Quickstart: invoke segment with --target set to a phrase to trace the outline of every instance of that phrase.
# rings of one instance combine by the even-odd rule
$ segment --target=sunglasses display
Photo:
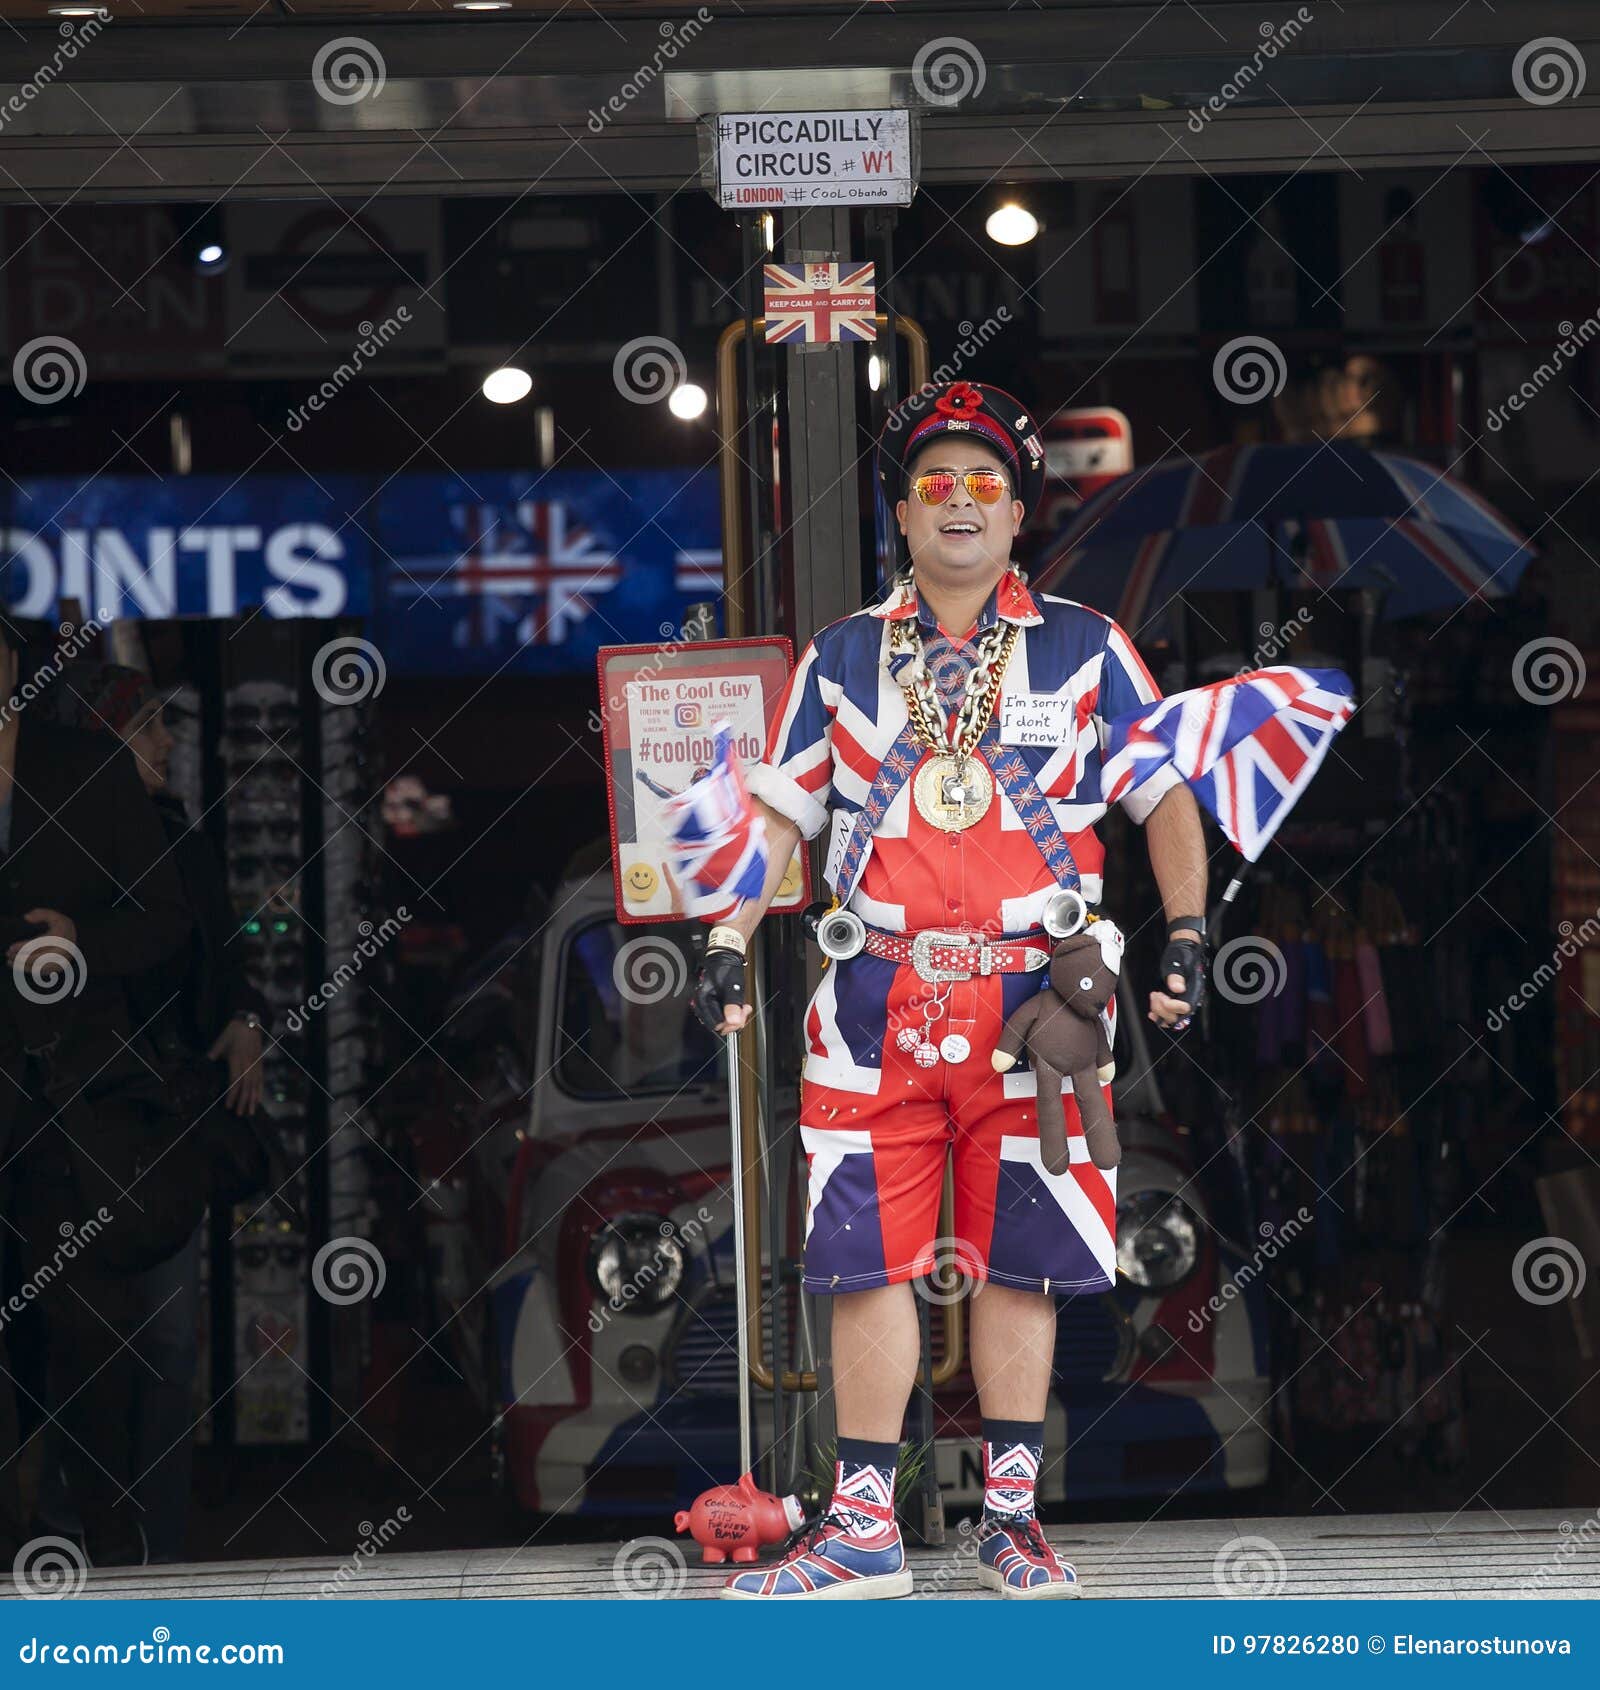
[[[994,505],[1010,494],[1008,481],[999,471],[987,469],[968,470],[959,476],[950,471],[936,471],[917,476],[912,483],[913,490],[922,504],[930,506],[942,505],[951,498],[959,480],[973,500],[985,505]]]
[[[245,735],[263,733],[274,739],[296,728],[300,720],[300,712],[293,702],[244,700],[228,704],[224,716],[225,729],[230,734]]]
[[[247,847],[269,842],[281,845],[292,845],[298,842],[300,830],[298,817],[284,816],[270,819],[229,818],[229,839]]]

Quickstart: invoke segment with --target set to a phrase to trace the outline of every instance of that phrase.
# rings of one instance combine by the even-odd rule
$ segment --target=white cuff
[[[796,824],[807,841],[814,839],[828,823],[828,809],[793,779],[770,765],[762,763],[749,767],[745,773],[746,785],[751,794],[773,810]]]
[[[1165,794],[1175,787],[1185,784],[1177,770],[1168,764],[1155,773],[1139,787],[1118,801],[1124,811],[1134,823],[1142,826]]]

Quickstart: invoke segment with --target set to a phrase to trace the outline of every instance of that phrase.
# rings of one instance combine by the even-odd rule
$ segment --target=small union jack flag
[[[713,728],[715,739],[712,765],[681,793],[673,794],[639,770],[638,780],[665,802],[665,825],[675,847],[673,867],[683,887],[685,914],[710,919],[733,913],[741,901],[761,897],[769,863],[764,821],[748,794],[729,722],[720,720]]]
[[[765,339],[768,344],[812,342],[876,341],[874,263],[840,265],[837,261],[792,264],[772,263],[764,264],[764,293]]]
[[[1244,858],[1254,862],[1306,787],[1354,709],[1352,683],[1341,671],[1280,666],[1251,672],[1172,696],[1112,720],[1102,779],[1106,802],[1112,802],[1143,784],[1155,771],[1170,764],[1188,783]]]

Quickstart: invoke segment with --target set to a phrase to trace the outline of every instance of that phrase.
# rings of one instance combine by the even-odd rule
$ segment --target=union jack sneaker
[[[1009,1598],[1044,1599],[1077,1598],[1080,1594],[1075,1568],[1059,1560],[1046,1538],[1036,1517],[986,1518],[980,1531],[978,1576],[980,1584]]]
[[[910,1595],[913,1581],[893,1509],[894,1469],[840,1459],[834,1495],[826,1511],[791,1534],[773,1565],[736,1574],[723,1585],[722,1596],[739,1599],[880,1599]]]

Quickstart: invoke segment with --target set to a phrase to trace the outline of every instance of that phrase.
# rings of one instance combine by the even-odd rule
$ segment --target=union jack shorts
[[[1035,1073],[1025,1064],[998,1075],[989,1061],[1006,1016],[1044,983],[1041,974],[1006,973],[931,986],[910,967],[863,953],[828,968],[805,1018],[808,1046],[800,1121],[809,1170],[805,1286],[820,1294],[870,1289],[934,1273],[937,1283],[957,1273],[1022,1289],[1066,1295],[1106,1290],[1115,1271],[1115,1170],[1097,1170],[1089,1160],[1075,1101],[1064,1081],[1064,1105],[1072,1162],[1064,1175],[1048,1175],[1039,1154]],[[953,1215],[942,1235],[940,1213],[947,1160],[953,1167]],[[925,1052],[942,1047],[946,1054],[928,1064]]]

